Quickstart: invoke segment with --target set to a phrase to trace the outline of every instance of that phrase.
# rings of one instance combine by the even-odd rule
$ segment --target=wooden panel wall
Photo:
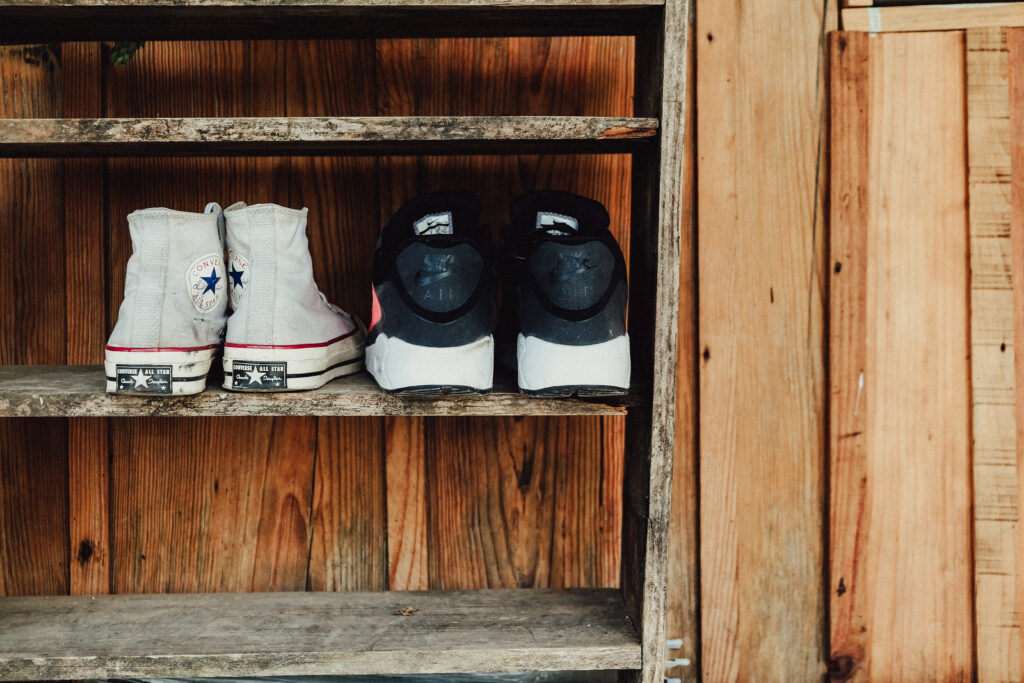
[[[827,79],[822,51],[825,33],[838,20],[835,5],[817,0],[767,0],[731,2],[697,0],[697,176],[699,278],[700,417],[700,529],[702,674],[708,681],[800,681],[820,679],[825,672],[824,638],[826,601],[821,577],[824,558],[824,454],[825,422],[824,367],[825,225],[824,214]]]
[[[832,44],[832,88],[831,489],[831,601],[832,655],[841,674],[856,680],[970,680],[974,665],[971,502],[971,427],[968,245],[964,79],[949,76],[964,73],[964,34],[960,32],[923,34],[834,34]]]
[[[457,419],[233,418],[213,419],[1,421],[0,431],[0,594],[116,592],[387,589],[618,585],[623,445],[623,418],[471,418]],[[206,201],[269,201],[310,208],[309,236],[318,284],[331,299],[366,319],[373,244],[382,221],[419,191],[450,188],[474,189],[484,202],[484,220],[496,230],[505,224],[510,199],[529,188],[567,189],[594,197],[608,206],[616,233],[628,253],[630,166],[626,156],[534,156],[0,161],[0,222],[11,236],[0,256],[0,363],[99,362],[105,337],[115,320],[130,246],[124,215],[151,205],[201,211]],[[111,116],[459,114],[632,114],[633,39],[599,38],[173,43],[150,43],[125,67],[112,67],[99,44],[0,49],[0,116]]]
[[[1011,209],[1011,134],[1009,68],[1006,31],[997,27],[966,31],[968,187],[971,279],[970,283],[974,521],[975,616],[977,645],[977,674],[979,682],[1021,680],[1021,636],[1017,589],[1018,466],[1016,452],[1014,349],[1014,281],[1010,231]]]

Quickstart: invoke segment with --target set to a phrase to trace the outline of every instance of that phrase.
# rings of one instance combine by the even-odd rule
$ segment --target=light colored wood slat
[[[223,594],[0,598],[0,676],[1,680],[136,677],[223,677],[360,674],[494,672],[557,670],[638,669],[641,648],[615,589],[567,591],[519,590],[427,592]],[[407,617],[393,613],[409,606],[419,608]]]
[[[968,173],[970,248],[972,412],[973,449],[975,614],[977,643],[977,678],[980,683],[1019,680],[1021,675],[1020,619],[1015,592],[1016,565],[1017,479],[1014,410],[1015,399],[1010,224],[1011,177],[1008,60],[1004,29],[998,28],[971,29],[966,34]]]
[[[0,119],[0,155],[28,155],[70,153],[100,155],[137,154],[222,154],[234,152],[294,153],[382,147],[399,143],[515,143],[571,141],[609,143],[608,151],[615,151],[614,143],[651,138],[657,134],[658,120],[650,118],[559,116],[449,116],[379,117],[324,117],[77,119]]]
[[[392,395],[382,392],[367,374],[361,373],[334,381],[315,391],[258,394],[238,393],[211,386],[199,395],[187,397],[138,397],[106,393],[102,369],[95,366],[0,366],[0,417],[192,416],[301,415],[621,415],[636,398],[636,394],[628,395],[620,402],[603,403],[577,399],[550,399],[529,397],[519,393],[508,380],[499,381],[492,393],[483,395],[458,395],[413,397]]]
[[[969,347],[964,79],[949,76],[965,71],[963,33],[897,34],[871,37],[862,33],[839,33],[832,38],[832,132],[831,443],[831,609],[833,674],[846,680],[970,680],[973,670]]]
[[[1005,30],[1008,53],[1010,126],[1009,130],[1011,178],[1011,191],[1010,230],[1013,296],[1012,301],[1014,336],[1018,339],[1024,338],[1024,29],[1015,28]],[[1017,465],[1016,498],[1018,505],[1024,495],[1024,402],[1018,396],[1014,409],[1016,426],[1015,441],[1015,458],[1009,460]],[[1017,547],[1016,566],[1018,573],[1024,565],[1024,523],[1016,525],[1016,541]],[[1016,387],[1024,386],[1024,353],[1014,353],[1014,371]],[[1024,603],[1024,580],[1017,576],[1015,591],[1015,615],[1019,623],[1021,607]],[[1018,641],[1017,646],[1022,659],[1018,664],[1019,669],[1024,671],[1024,647]]]
[[[847,31],[894,32],[936,31],[1024,25],[1024,2],[974,2],[957,4],[936,4],[855,8],[842,9],[842,28]]]
[[[826,269],[824,198],[827,177],[823,145],[827,128],[825,34],[836,23],[836,5],[818,0],[741,2],[700,1],[697,12],[697,96],[700,416],[701,674],[708,681],[803,681],[820,679],[825,671],[824,633],[827,603],[822,579],[825,433],[824,308]]]

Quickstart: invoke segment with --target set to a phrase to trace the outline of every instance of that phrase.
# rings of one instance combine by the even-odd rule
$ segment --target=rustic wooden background
[[[240,418],[234,419],[0,420],[0,595],[114,592],[314,590],[614,586],[618,584],[624,418]],[[467,187],[482,196],[485,221],[500,229],[513,196],[534,188],[561,188],[594,197],[609,207],[615,232],[628,250],[630,165],[628,156],[487,156],[482,157],[46,160],[0,160],[0,222],[8,236],[0,255],[0,363],[98,363],[122,295],[124,266],[130,251],[125,215],[136,208],[162,206],[199,211],[207,201],[273,202],[310,209],[309,234],[317,281],[331,300],[368,319],[372,250],[380,224],[418,191]],[[113,67],[99,44],[0,48],[0,117],[486,114],[631,115],[632,38],[577,38],[181,43],[149,44],[125,67]]]
[[[1024,195],[1024,29],[835,35],[840,13],[835,0],[696,0],[695,170],[698,249],[699,296],[700,425],[677,424],[677,439],[699,439],[699,460],[677,459],[667,629],[694,665],[669,669],[670,675],[712,681],[1020,681],[1021,675],[1020,495],[1017,385],[1024,380],[1024,353],[1014,357],[1014,327],[1023,328]],[[621,418],[239,419],[214,420],[9,420],[0,422],[0,594],[156,591],[616,585],[618,570],[623,427]],[[624,157],[342,158],[338,159],[0,161],[0,322],[2,363],[97,362],[117,305],[128,244],[124,215],[133,208],[162,204],[198,210],[208,199],[266,201],[310,206],[312,246],[320,285],[336,302],[365,317],[371,246],[380,222],[418,190],[460,185],[478,190],[495,227],[515,193],[535,187],[571,188],[604,201],[622,238],[628,233],[629,161]],[[0,49],[0,116],[538,113],[628,115],[632,109],[632,41],[626,37],[149,45],[125,68],[110,67],[98,45]]]

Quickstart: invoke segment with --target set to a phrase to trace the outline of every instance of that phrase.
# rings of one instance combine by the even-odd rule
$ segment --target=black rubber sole
[[[425,396],[448,395],[485,395],[491,393],[491,389],[481,390],[468,386],[448,385],[422,385],[424,386],[405,387],[397,389],[382,389],[386,393],[392,395]]]
[[[628,389],[619,387],[599,385],[567,385],[544,388],[539,390],[530,390],[520,389],[520,392],[528,396],[542,398],[597,398],[622,396],[628,393]]]

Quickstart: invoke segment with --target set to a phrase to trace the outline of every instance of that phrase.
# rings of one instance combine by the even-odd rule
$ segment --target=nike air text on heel
[[[629,390],[631,367],[629,339],[627,334],[605,342],[586,346],[562,345],[545,341],[535,337],[526,337],[520,334],[517,339],[518,381],[521,391],[526,394],[540,396],[572,396],[593,397],[623,395]]]
[[[105,354],[106,392],[142,395],[189,395],[201,393],[206,385],[206,379],[215,356],[215,346],[190,349],[124,349],[107,347]]]

